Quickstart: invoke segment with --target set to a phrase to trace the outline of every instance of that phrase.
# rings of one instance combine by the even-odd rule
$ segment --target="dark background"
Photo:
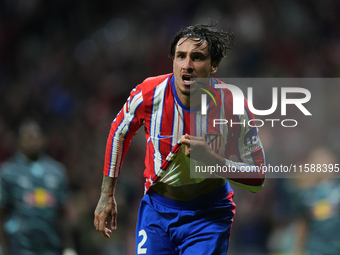
[[[93,228],[93,214],[100,192],[105,145],[111,122],[122,106],[133,88],[147,77],[172,72],[172,60],[168,56],[168,47],[173,35],[181,28],[198,23],[209,23],[209,18],[219,21],[217,28],[234,32],[236,45],[219,67],[216,77],[293,78],[311,77],[336,78],[340,73],[340,0],[308,0],[205,1],[151,0],[141,1],[9,0],[1,0],[0,5],[0,163],[9,158],[17,149],[16,138],[17,128],[21,121],[30,115],[40,120],[46,132],[48,140],[47,153],[65,164],[68,170],[72,200],[74,204],[72,217],[79,254],[133,254],[135,221],[139,201],[143,194],[143,180],[145,140],[141,130],[133,142],[126,158],[117,189],[118,213],[118,229],[108,241]],[[268,179],[264,189],[256,194],[235,188],[236,214],[232,233],[230,254],[267,254],[288,252],[294,242],[294,211],[289,204],[289,199],[281,189],[285,180],[279,179]],[[314,111],[318,112],[322,120],[311,117],[296,129],[264,128],[259,132],[266,151],[267,162],[293,164],[305,162],[314,149],[322,146],[335,156],[338,163],[340,150],[339,121],[340,107],[338,101],[340,86],[320,86],[312,96]]]

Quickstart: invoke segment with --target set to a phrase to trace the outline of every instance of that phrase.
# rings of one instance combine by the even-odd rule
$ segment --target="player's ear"
[[[218,63],[217,62],[213,62],[211,66],[211,75],[215,74],[217,71],[218,67]]]

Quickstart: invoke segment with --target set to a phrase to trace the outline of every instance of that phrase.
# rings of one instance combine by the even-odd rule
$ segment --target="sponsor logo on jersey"
[[[45,208],[49,206],[53,206],[56,204],[56,200],[55,196],[43,188],[39,187],[40,188],[36,188],[34,191],[26,193],[24,196],[24,200],[27,205],[36,207],[41,208]]]
[[[313,218],[319,221],[322,221],[328,219],[332,217],[338,213],[338,210],[335,205],[326,200],[319,200],[312,208],[311,207],[312,211]]]

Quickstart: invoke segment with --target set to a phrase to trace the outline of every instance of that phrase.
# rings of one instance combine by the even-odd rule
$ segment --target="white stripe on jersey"
[[[152,143],[154,147],[154,173],[159,177],[162,171],[161,167],[162,161],[162,157],[160,151],[160,140],[157,136],[161,134],[161,124],[163,112],[163,107],[164,103],[165,93],[168,81],[169,78],[167,78],[159,85],[155,88],[153,99],[153,106],[150,123],[150,135]]]
[[[201,112],[196,112],[195,117],[195,133],[192,133],[192,135],[195,135],[199,137],[204,137],[204,134],[207,133],[207,126],[206,119],[206,115],[201,115]],[[191,130],[190,132],[192,132]]]
[[[120,171],[122,155],[123,155],[123,148],[122,148],[124,140],[125,135],[128,131],[130,126],[130,124],[133,120],[135,115],[135,112],[138,107],[143,101],[142,91],[141,91],[133,97],[133,98],[130,102],[130,96],[128,99],[126,103],[128,106],[129,111],[127,113],[126,108],[127,107],[123,107],[124,114],[124,118],[120,124],[119,124],[115,133],[113,137],[113,140],[111,154],[111,166],[117,166],[115,167],[119,169],[114,169],[110,166],[109,176],[114,177],[118,177]],[[116,155],[116,157],[113,156]]]
[[[229,132],[228,125],[219,125],[219,131],[222,135],[222,137],[221,141],[223,146],[225,146],[225,144],[227,141]],[[223,107],[220,107],[219,116],[220,119],[226,119],[225,109],[226,101],[225,95],[222,90],[223,89],[220,89],[221,91],[220,95]],[[218,148],[219,148],[222,146],[220,145]]]
[[[176,145],[176,144],[184,133],[184,115],[182,107],[180,107],[176,101],[175,99],[174,106],[174,115],[173,126],[173,130],[172,147]]]

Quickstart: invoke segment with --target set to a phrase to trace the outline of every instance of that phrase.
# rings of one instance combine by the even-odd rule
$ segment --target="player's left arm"
[[[238,153],[234,154],[238,159],[239,162],[230,159],[225,159],[225,165],[228,169],[227,176],[224,177],[230,182],[237,186],[248,190],[253,192],[257,192],[262,189],[265,183],[265,172],[263,171],[263,167],[265,164],[265,159],[263,147],[259,137],[255,129],[249,129],[245,135],[240,137],[238,143],[242,149],[238,149]],[[253,140],[250,144],[244,144],[248,136],[251,136]],[[243,150],[243,153],[239,152]]]
[[[228,170],[214,174],[220,177],[224,178],[235,185],[253,192],[258,192],[264,186],[265,180],[265,175],[263,169],[262,169],[265,164],[265,156],[262,144],[258,134],[258,129],[255,125],[254,121],[255,117],[249,110],[247,107],[247,102],[245,99],[245,115],[235,115],[233,121],[235,123],[240,123],[229,127],[229,133],[232,134],[225,146],[224,154],[214,152],[202,137],[198,137],[186,135],[182,136],[181,143],[185,145],[185,154],[193,159],[204,163],[209,166],[214,166],[218,165],[227,169]],[[233,155],[237,157],[237,161],[230,159]]]
[[[262,143],[259,137],[259,131],[254,121],[255,117],[253,113],[250,112],[247,106],[247,101],[245,98],[245,113],[242,115],[233,115],[234,123],[240,123],[231,127],[230,126],[230,131],[236,135],[230,137],[226,145],[225,158],[225,165],[228,169],[226,179],[235,185],[253,192],[261,190],[265,183],[265,174],[262,167],[265,165],[265,155]],[[236,155],[237,160],[230,158],[235,158]]]
[[[235,162],[225,158],[221,156],[211,149],[210,147],[202,137],[191,136],[189,135],[185,135],[181,137],[181,142],[184,146],[185,151],[185,155],[193,159],[201,162],[209,166],[214,166],[218,165],[222,167],[226,167],[228,169],[233,169],[230,171],[215,173],[218,176],[226,179],[230,182],[240,187],[248,190],[252,192],[256,192],[260,190],[264,186],[265,180],[265,176],[261,170],[261,168],[264,163],[263,151],[262,146],[256,149],[255,153],[259,155],[256,164],[253,160],[249,160],[249,156],[247,157],[243,157],[243,162]]]

